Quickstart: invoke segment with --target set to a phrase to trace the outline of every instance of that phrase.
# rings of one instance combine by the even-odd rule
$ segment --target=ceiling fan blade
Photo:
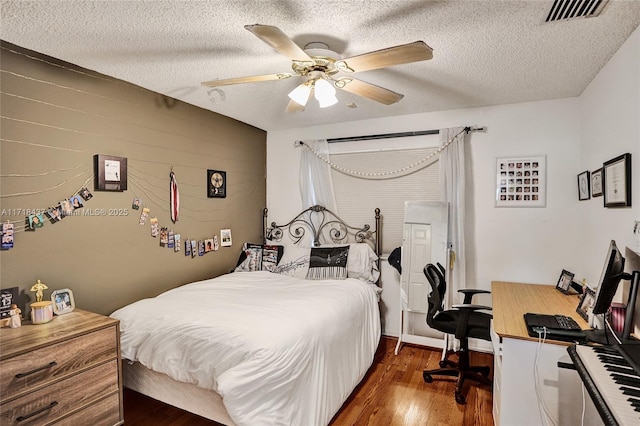
[[[254,25],[247,25],[244,27],[280,53],[292,60],[301,61],[312,61],[311,57],[305,53],[303,49],[301,48],[283,32],[278,28],[274,26],[256,24]]]
[[[267,81],[280,80],[292,77],[295,75],[288,73],[278,73],[276,74],[262,75],[256,76],[242,77],[219,80],[214,80],[200,83],[201,85],[210,87],[214,87],[246,83],[260,82]]]
[[[415,62],[432,59],[433,55],[432,48],[422,41],[417,41],[412,43],[397,46],[367,53],[349,58],[346,58],[336,62],[335,66],[341,71],[354,72],[358,72],[382,68],[397,65]]]
[[[400,94],[373,84],[369,83],[349,77],[347,77],[337,81],[335,86],[350,93],[370,99],[386,105],[391,105],[401,100],[405,95]]]
[[[291,99],[287,106],[286,111],[287,112],[300,112],[305,110],[305,106],[301,105],[296,102],[292,100]]]

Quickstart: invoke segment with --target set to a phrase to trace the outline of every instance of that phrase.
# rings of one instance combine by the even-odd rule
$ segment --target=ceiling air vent
[[[550,9],[546,17],[545,22],[551,22],[568,20],[573,19],[594,17],[599,15],[609,0],[553,0],[550,4]]]

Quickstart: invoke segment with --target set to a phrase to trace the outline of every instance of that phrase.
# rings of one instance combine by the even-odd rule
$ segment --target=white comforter
[[[141,300],[116,311],[111,316],[121,321],[121,346],[123,358],[140,363],[150,369],[166,374],[176,380],[214,390],[219,393],[230,416],[237,425],[290,425],[301,426],[326,425],[362,378],[371,364],[380,338],[380,318],[375,287],[355,279],[312,281],[265,272],[242,272],[186,285],[166,292],[154,298]]]

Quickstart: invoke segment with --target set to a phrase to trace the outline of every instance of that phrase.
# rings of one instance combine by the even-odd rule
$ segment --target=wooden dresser
[[[77,309],[70,313],[54,317],[48,324],[32,325],[27,321],[18,329],[0,328],[0,424],[4,426],[15,425],[73,425],[110,426],[123,424],[122,383],[119,335],[119,322],[111,318]]]

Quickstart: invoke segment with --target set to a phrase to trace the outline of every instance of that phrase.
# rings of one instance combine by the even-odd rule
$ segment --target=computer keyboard
[[[582,329],[580,327],[574,319],[568,316],[560,315],[554,315],[558,324],[559,328],[563,330],[578,330]]]

